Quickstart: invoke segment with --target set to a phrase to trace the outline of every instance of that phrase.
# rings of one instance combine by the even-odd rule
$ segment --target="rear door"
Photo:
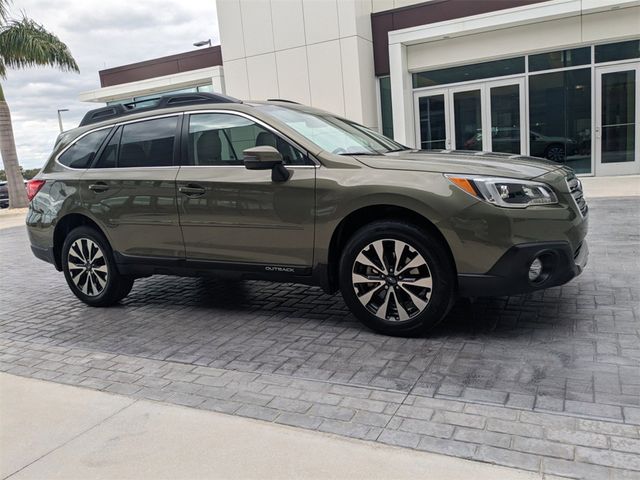
[[[177,178],[178,205],[187,259],[248,264],[264,269],[286,267],[311,267],[313,258],[315,188],[315,165],[302,149],[294,145],[268,126],[249,116],[227,112],[195,113],[186,118],[183,135],[183,163]],[[286,182],[272,182],[270,170],[247,170],[243,163],[243,150],[259,145],[269,145],[278,149],[283,156],[286,167],[293,173]]]
[[[139,121],[128,122],[114,128],[105,146],[92,166],[82,174],[80,184],[83,205],[105,229],[114,250],[132,260],[138,257],[161,257],[184,258],[184,247],[178,219],[175,184],[179,167],[174,160],[179,150],[178,137],[181,115],[173,115]]]

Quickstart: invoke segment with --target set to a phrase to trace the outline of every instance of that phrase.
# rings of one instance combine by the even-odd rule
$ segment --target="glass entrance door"
[[[527,137],[525,127],[524,80],[520,79],[515,84],[513,80],[486,83],[486,94],[488,106],[486,122],[489,128],[489,151],[496,152],[518,154],[522,154],[527,151],[526,146]]]
[[[633,174],[640,172],[640,126],[639,122],[640,98],[640,63],[628,64],[596,68],[596,174],[603,175]]]
[[[453,138],[453,145],[456,150],[472,150],[479,151],[486,150],[484,138],[483,111],[483,88],[452,88],[450,93],[452,101],[452,117],[453,126],[452,130]]]
[[[416,137],[419,150],[438,150],[451,148],[449,127],[448,120],[448,90],[434,90],[429,93],[416,98],[415,110],[418,117]]]
[[[479,83],[415,93],[416,131],[417,143],[420,149],[428,150],[447,149],[502,152],[520,154],[526,151],[526,135],[524,130],[523,79],[510,79],[501,81]]]

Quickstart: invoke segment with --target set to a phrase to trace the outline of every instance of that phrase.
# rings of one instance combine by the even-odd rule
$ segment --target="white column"
[[[224,78],[224,71],[222,65],[216,74],[212,75],[211,82],[213,87],[213,91],[224,94],[226,93]]]
[[[394,138],[399,142],[410,147],[416,147],[412,92],[412,84],[411,76],[408,70],[407,61],[407,47],[401,43],[394,43],[389,45],[390,80],[393,118]]]

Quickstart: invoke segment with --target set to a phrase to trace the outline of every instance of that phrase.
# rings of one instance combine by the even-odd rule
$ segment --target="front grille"
[[[588,207],[583,195],[582,184],[580,180],[573,173],[569,173],[566,178],[567,183],[571,194],[575,202],[583,217],[587,215]]]

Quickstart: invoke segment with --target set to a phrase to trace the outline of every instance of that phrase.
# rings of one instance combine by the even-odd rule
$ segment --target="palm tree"
[[[18,69],[35,66],[49,66],[58,68],[64,71],[80,72],[78,67],[67,46],[54,35],[32,20],[25,17],[19,20],[9,18],[8,11],[9,0],[0,0],[0,79],[6,78],[6,69]],[[10,207],[15,208],[26,207],[28,203],[16,151],[10,112],[0,82],[0,150],[7,178]]]

